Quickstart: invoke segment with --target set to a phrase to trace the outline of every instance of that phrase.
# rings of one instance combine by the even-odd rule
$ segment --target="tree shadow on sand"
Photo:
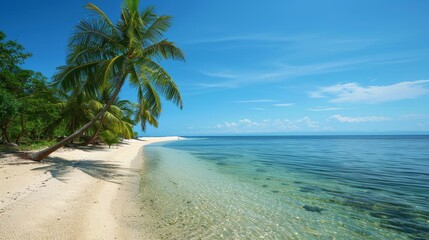
[[[118,179],[125,176],[130,176],[132,172],[136,172],[138,171],[133,169],[127,168],[123,168],[118,164],[108,163],[102,160],[76,160],[72,161],[61,158],[55,157],[57,158],[47,158],[42,162],[50,165],[39,167],[31,169],[34,171],[44,171],[45,173],[49,172],[53,178],[57,179],[63,182],[67,182],[68,178],[66,174],[76,169],[77,169],[94,178],[114,183],[119,184]]]
[[[72,148],[75,148],[86,152],[99,151],[108,151],[111,149],[109,148],[107,148],[106,145],[96,144],[92,144],[90,145],[84,146],[76,145],[76,146]],[[114,144],[111,148],[113,149],[117,149],[117,148],[130,145],[130,143],[126,142],[121,142]]]

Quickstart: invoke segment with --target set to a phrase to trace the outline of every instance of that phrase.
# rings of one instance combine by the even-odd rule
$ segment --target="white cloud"
[[[374,122],[387,121],[391,120],[391,118],[383,116],[377,116],[359,117],[351,117],[343,116],[339,114],[337,114],[328,118],[328,120],[334,119],[335,120],[344,123],[355,123],[370,122]]]
[[[249,108],[252,110],[260,111],[264,111],[267,109],[263,108]]]
[[[253,122],[249,119],[241,119],[243,120],[239,120],[237,124],[238,127],[238,125],[243,126],[247,128],[248,127],[257,126],[260,124],[256,122]]]
[[[371,86],[363,87],[356,83],[337,84],[335,85],[321,88],[317,91],[309,93],[309,96],[313,98],[331,98],[330,102],[337,103],[377,103],[393,101],[416,98],[429,93],[429,80],[418,80],[416,81],[407,81],[385,86]]]
[[[313,121],[308,117],[307,116],[297,120],[296,123],[298,125],[303,124],[307,126],[309,128],[310,128],[314,129],[319,128],[319,123],[315,121]]]
[[[304,117],[296,120],[282,119],[265,119],[261,121],[253,121],[247,118],[232,122],[226,122],[217,124],[216,127],[220,132],[229,133],[260,133],[277,132],[298,131],[321,130],[320,125],[318,122],[312,120],[308,117]]]
[[[287,107],[292,106],[295,104],[293,103],[281,103],[277,104],[273,104],[273,106],[282,107]]]

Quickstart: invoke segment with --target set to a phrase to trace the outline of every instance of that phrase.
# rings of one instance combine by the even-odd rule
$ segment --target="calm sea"
[[[283,136],[265,137],[202,137],[146,146],[144,152],[145,161],[142,173],[141,195],[144,213],[148,226],[157,238],[172,239],[429,239],[429,136]]]

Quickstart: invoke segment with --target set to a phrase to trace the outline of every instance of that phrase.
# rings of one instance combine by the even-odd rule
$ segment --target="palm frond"
[[[158,120],[157,120],[160,115],[161,111],[161,108],[155,104],[149,102],[144,99],[141,99],[137,107],[138,109],[136,113],[136,117],[135,122],[140,122],[142,131],[146,131],[147,122],[148,123],[155,127],[158,127]]]
[[[85,63],[87,64],[75,65],[61,66],[57,68],[57,71],[53,77],[53,86],[54,86],[65,92],[78,88],[82,87],[85,80],[90,76],[95,76],[97,71],[97,65],[105,60],[100,60],[100,61]]]
[[[107,22],[100,18],[94,19],[82,20],[76,27],[75,33],[71,37],[69,41],[69,47],[72,52],[76,46],[82,46],[86,48],[99,49],[105,49],[112,50],[112,48],[116,48],[116,44],[118,41],[119,37],[117,36],[116,29],[112,28]],[[67,60],[70,61],[70,59]]]
[[[173,42],[170,42],[166,40],[162,40],[143,49],[139,54],[140,57],[145,57],[150,59],[155,58],[161,60],[166,60],[170,59],[175,60],[185,61],[185,56],[182,50],[181,50],[175,46]]]
[[[155,9],[155,7],[153,6],[149,6],[147,7],[141,11],[140,15],[145,28],[147,29],[148,27],[146,26],[150,26],[155,20],[158,16],[154,13]]]
[[[94,126],[86,131],[95,133],[101,130],[106,137],[116,138],[118,134],[127,138],[133,135],[132,129],[133,119],[139,120],[144,131],[149,123],[157,128],[162,108],[161,103],[161,96],[182,108],[182,98],[177,85],[169,74],[158,62],[165,60],[185,60],[184,53],[172,42],[165,39],[164,34],[171,26],[171,16],[158,16],[154,11],[154,7],[148,7],[139,13],[139,0],[123,0],[119,21],[115,25],[102,10],[93,4],[88,4],[87,8],[95,13],[95,17],[82,20],[77,25],[74,32],[69,40],[69,50],[66,60],[67,66],[59,67],[53,79],[53,85],[62,90],[65,94],[64,99],[71,99],[68,103],[64,105],[63,120],[71,130],[83,125],[85,121],[93,118]],[[139,102],[136,108],[128,101],[114,100],[126,79],[136,88]],[[97,122],[94,117],[100,118],[102,109],[107,110]]]
[[[113,33],[117,34],[117,31],[115,26],[105,13],[99,8],[95,5],[91,3],[88,3],[86,7],[91,10],[97,13],[111,28]]]
[[[146,73],[145,77],[153,83],[158,91],[168,100],[170,100],[182,109],[183,103],[181,95],[178,87],[175,83],[170,76],[167,71],[154,61],[146,61],[140,70],[141,73]]]
[[[163,35],[171,26],[171,21],[172,17],[170,16],[158,16],[145,23],[144,30],[144,32],[142,38],[144,42],[144,46],[147,46],[151,44],[159,41],[163,39]]]

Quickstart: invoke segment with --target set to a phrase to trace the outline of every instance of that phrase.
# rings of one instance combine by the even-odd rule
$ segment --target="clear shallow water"
[[[145,146],[145,164],[142,174],[141,195],[145,214],[151,229],[159,238],[172,239],[361,239],[429,239],[429,136],[334,136],[316,137],[224,137],[192,138],[187,140]]]

